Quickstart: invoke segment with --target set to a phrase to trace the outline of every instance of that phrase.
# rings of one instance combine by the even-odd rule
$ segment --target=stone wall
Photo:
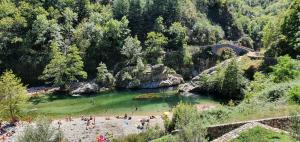
[[[208,137],[212,140],[217,138],[235,129],[236,129],[241,126],[247,123],[248,122],[238,122],[240,123],[235,123],[229,124],[219,125],[211,126],[207,128]]]
[[[286,116],[287,117],[280,117],[274,118],[264,119],[249,121],[240,122],[232,123],[227,124],[215,125],[208,127],[207,132],[210,139],[215,139],[237,128],[245,124],[249,123],[258,122],[272,127],[284,130],[288,130],[290,123],[290,117]],[[296,116],[299,117],[300,117],[300,116]]]

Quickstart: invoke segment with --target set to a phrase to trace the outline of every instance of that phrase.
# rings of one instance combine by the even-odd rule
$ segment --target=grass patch
[[[235,139],[231,142],[296,142],[296,141],[286,134],[274,132],[261,127],[256,127],[254,128],[242,133],[241,134],[238,138]]]

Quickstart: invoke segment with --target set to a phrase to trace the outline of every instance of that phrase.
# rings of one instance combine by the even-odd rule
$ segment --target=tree
[[[209,10],[207,16],[209,17],[213,17],[211,19],[213,23],[216,23],[220,25],[224,31],[226,39],[233,40],[237,40],[240,36],[241,38],[242,32],[243,32],[241,28],[237,26],[237,25],[234,18],[235,18],[233,14],[231,13],[230,8],[231,8],[230,5],[229,1],[216,1],[215,3],[213,0],[211,5],[209,5]]]
[[[69,51],[67,55],[65,56],[60,52],[58,46],[57,42],[55,42],[51,44],[52,54],[52,58],[50,62],[45,68],[41,77],[41,79],[46,80],[53,84],[57,86],[62,86],[67,85],[67,84],[77,80],[86,78],[87,76],[86,72],[83,71],[83,64],[82,59],[79,55],[78,49],[75,45],[71,46]]]
[[[190,65],[192,63],[191,61],[191,57],[189,53],[186,48],[187,46],[187,38],[188,40],[187,32],[187,28],[183,26],[178,22],[176,22],[172,24],[168,31],[168,36],[167,36],[169,40],[168,44],[166,47],[167,49],[175,51],[171,54],[167,54],[165,61],[166,64],[171,67],[180,72],[181,68],[186,65]]]
[[[143,72],[145,69],[146,68],[141,58],[139,58],[137,59],[137,63],[136,67],[139,72]]]
[[[260,72],[256,72],[253,77],[255,79],[253,80],[248,84],[250,85],[247,85],[245,95],[246,99],[250,100],[253,96],[257,94],[264,89],[271,85],[274,85],[270,82],[272,82],[269,77]]]
[[[192,35],[190,41],[195,44],[204,45],[208,45],[215,44],[221,40],[224,36],[224,32],[220,26],[216,26],[212,25],[211,24],[208,20],[199,20],[198,22],[194,24],[192,32]]]
[[[168,31],[168,33],[169,43],[168,48],[175,50],[177,50],[182,51],[184,47],[187,43],[187,28],[183,26],[178,22],[176,22],[172,24]]]
[[[206,123],[201,118],[199,113],[198,113],[196,108],[194,106],[180,102],[173,110],[172,120],[170,121],[168,117],[164,117],[164,122],[166,127],[165,129],[170,132],[174,130],[180,130],[175,136],[174,134],[176,142],[177,141],[194,142],[203,142],[207,141],[206,137],[206,129],[204,125]]]
[[[130,0],[129,12],[128,17],[129,22],[129,26],[131,30],[131,34],[135,36],[136,35],[141,35],[142,31],[142,26],[143,22],[142,11],[141,0]]]
[[[115,80],[112,74],[110,73],[109,72],[107,69],[106,65],[104,63],[100,63],[98,67],[97,68],[97,73],[96,82],[102,86],[105,87],[113,87],[115,84]]]
[[[47,31],[49,26],[50,26],[50,24],[47,18],[47,15],[38,15],[36,20],[34,21],[33,26],[33,30],[31,31],[37,35],[35,43],[36,44],[47,42],[46,41],[47,38],[45,34],[49,31]]]
[[[164,24],[164,20],[163,17],[159,16],[155,21],[153,28],[155,32],[164,33],[166,29]]]
[[[83,70],[84,64],[81,57],[77,47],[75,46],[77,45],[72,45],[69,50],[67,56],[66,54],[67,71],[66,73],[67,77],[67,82],[79,81],[77,80],[82,79],[88,78],[87,77],[87,73]]]
[[[26,87],[22,84],[20,79],[14,75],[12,71],[5,71],[0,78],[0,105],[1,109],[0,111],[1,117],[5,118],[9,118],[12,121],[16,120],[20,115],[20,105],[26,101],[27,92]]]
[[[75,34],[77,44],[80,50],[84,53],[83,58],[84,57],[85,70],[93,77],[97,76],[96,75],[96,68],[100,62],[105,62],[108,68],[113,68],[117,64],[121,62],[122,60],[121,50],[124,44],[125,39],[129,36],[130,32],[128,28],[128,20],[124,16],[120,21],[111,19],[113,17],[107,17],[108,13],[104,13],[93,12],[87,21],[80,24],[77,28]]]
[[[275,19],[271,21],[265,26],[264,25],[263,34],[262,40],[264,49],[265,48],[269,48],[273,41],[274,42],[278,37],[279,39],[280,31],[280,26],[277,26],[277,21],[280,20],[279,18],[277,19]]]
[[[236,56],[236,52],[233,52],[235,51],[231,48],[225,48],[221,49],[222,51],[221,50],[221,55],[220,56],[221,60],[226,60]]]
[[[64,73],[67,67],[66,62],[66,58],[59,50],[59,46],[57,42],[53,42],[50,46],[52,55],[50,63],[46,66],[43,72],[43,75],[39,78],[43,80],[47,80],[49,81],[55,85],[60,86],[64,85],[65,83]]]
[[[237,63],[237,61],[234,57],[234,59],[232,59],[228,65],[225,70],[224,78],[222,84],[222,90],[221,92],[224,97],[228,99],[243,99],[244,97],[243,87],[244,89],[246,84],[246,79],[244,78],[242,73]]]
[[[300,2],[299,0],[295,0],[291,5],[290,9],[288,10],[283,22],[281,29],[282,34],[287,37],[287,41],[288,47],[280,47],[283,48],[288,48],[287,51],[288,52],[283,54],[289,54],[290,56],[295,57],[300,54],[300,14]]]
[[[74,11],[70,8],[68,7],[64,9],[63,14],[64,18],[64,22],[63,26],[64,28],[64,32],[65,38],[68,39],[64,42],[68,45],[70,45],[72,36],[74,31],[74,22],[76,22],[78,17],[77,13],[73,12]],[[64,50],[63,51],[66,56],[67,53],[67,46],[64,46]]]
[[[114,0],[113,3],[113,12],[114,16],[116,19],[120,19],[125,16],[128,16],[129,10],[129,0]]]
[[[90,1],[88,0],[77,0],[76,2],[75,0],[76,6],[76,13],[78,13],[78,21],[80,21],[86,17],[88,17],[89,13],[89,11]]]
[[[147,36],[147,40],[145,42],[146,48],[147,46],[145,53],[146,51],[146,58],[148,61],[148,63],[153,64],[162,63],[163,57],[163,56],[165,53],[163,49],[163,48],[167,43],[167,39],[164,35],[160,33],[150,32]]]
[[[291,100],[299,104],[300,104],[300,85],[297,85],[295,86],[288,91],[288,95]],[[300,132],[299,134],[299,139],[300,137]],[[300,127],[299,128],[300,130]]]
[[[167,26],[169,26],[174,22],[178,20],[179,20],[180,14],[180,0],[153,0],[153,4],[151,6],[151,13],[153,13],[153,18],[155,19],[161,16],[163,17],[165,21]]]
[[[284,56],[278,57],[277,60],[278,63],[274,66],[272,67],[273,71],[270,74],[272,75],[273,79],[274,82],[278,82],[287,81],[291,79],[293,79],[298,76],[300,72],[298,68],[299,65],[300,64],[289,56],[287,55]]]
[[[238,41],[240,44],[240,45],[253,49],[254,48],[253,41],[249,36],[245,36],[241,37]]]
[[[21,134],[17,137],[17,142],[59,142],[63,141],[63,135],[61,131],[58,131],[53,128],[49,120],[45,118],[39,118],[35,125],[30,125],[24,129]]]
[[[128,65],[136,64],[137,60],[141,55],[141,52],[142,48],[140,44],[140,42],[137,37],[133,38],[131,37],[127,37],[125,40],[125,42],[121,51],[121,54],[125,56],[127,60],[128,61],[126,61]]]

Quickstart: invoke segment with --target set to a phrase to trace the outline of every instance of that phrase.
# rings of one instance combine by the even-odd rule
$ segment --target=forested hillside
[[[140,142],[204,142],[213,140],[230,141],[300,141],[300,4],[300,0],[0,0],[0,141],[35,142],[89,141]]]
[[[45,81],[60,84],[71,81],[90,79],[95,77],[100,63],[106,64],[109,72],[114,75],[124,67],[151,64],[163,63],[181,73],[181,68],[189,68],[196,64],[189,49],[189,45],[209,45],[234,41],[244,46],[258,50],[263,47],[274,49],[283,44],[287,44],[290,49],[277,54],[291,53],[295,56],[291,44],[299,40],[290,32],[292,26],[300,26],[294,24],[289,17],[283,17],[288,13],[298,19],[300,18],[293,14],[293,10],[285,11],[291,4],[293,0],[42,0],[1,0],[0,7],[0,71],[2,72],[8,69],[12,69],[14,73],[18,74],[26,84],[35,85],[40,84]],[[299,8],[298,1],[295,1],[291,8]],[[284,27],[279,30],[281,22]],[[272,50],[270,55],[276,54]],[[300,50],[296,47],[297,54]],[[282,39],[287,41],[282,43]],[[285,35],[285,38],[280,35]]]

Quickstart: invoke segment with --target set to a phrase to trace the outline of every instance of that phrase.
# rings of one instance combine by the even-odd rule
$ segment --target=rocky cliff
[[[184,81],[181,75],[177,74],[174,70],[167,67],[162,64],[152,65],[147,65],[145,68],[141,69],[136,69],[136,67],[127,67],[118,72],[116,76],[116,83],[117,87],[122,88],[137,88],[141,89],[152,88],[156,88],[172,86],[178,85],[184,82]]]

